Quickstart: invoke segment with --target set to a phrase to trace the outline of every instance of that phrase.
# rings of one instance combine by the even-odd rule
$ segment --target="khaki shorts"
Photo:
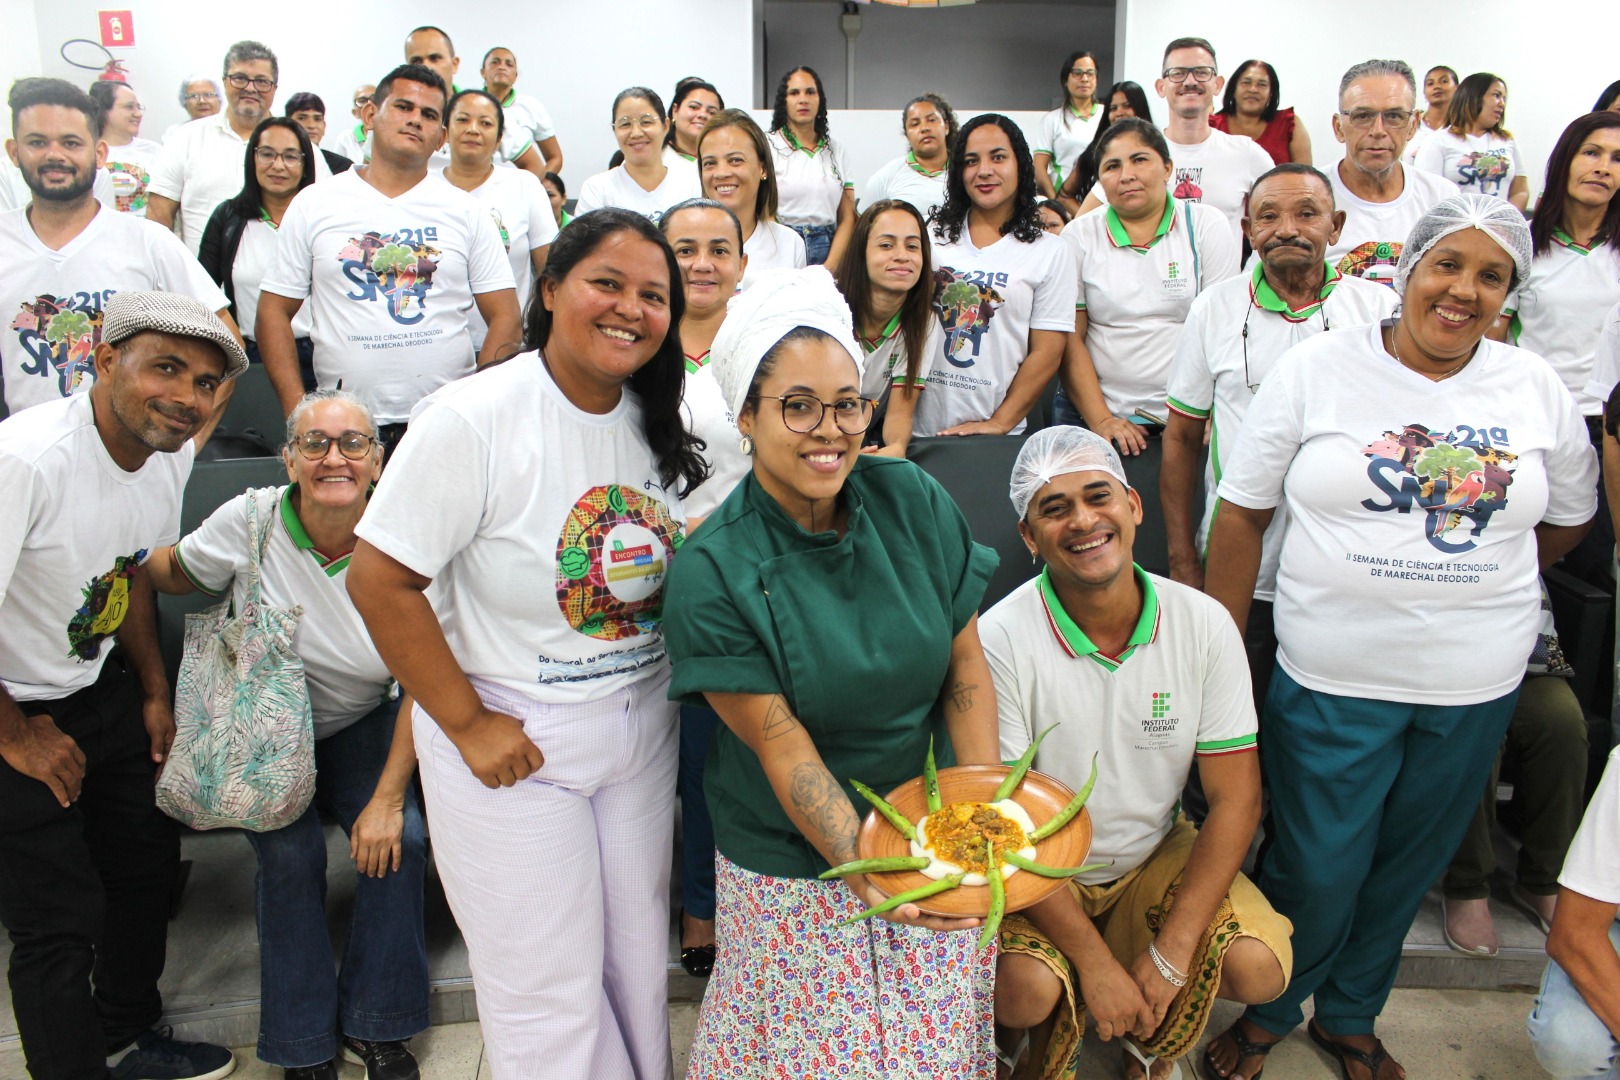
[[[1268,947],[1278,959],[1286,978],[1292,972],[1291,923],[1276,912],[1253,884],[1239,872],[1200,943],[1189,978],[1172,1003],[1160,1028],[1142,1049],[1150,1055],[1172,1060],[1185,1055],[1201,1039],[1220,984],[1225,952],[1237,937],[1253,937]],[[1116,960],[1128,969],[1154,939],[1172,905],[1198,832],[1188,820],[1180,816],[1168,835],[1142,864],[1113,882],[1092,886],[1071,882],[1068,887],[1103,938]],[[999,934],[1000,953],[1036,957],[1057,976],[1064,988],[1039,1075],[1043,1080],[1071,1080],[1076,1074],[1086,1011],[1069,961],[1026,918],[1015,914],[1004,921]]]

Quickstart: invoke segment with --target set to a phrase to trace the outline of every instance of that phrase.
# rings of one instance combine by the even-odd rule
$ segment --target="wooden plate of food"
[[[937,776],[940,799],[946,811],[956,804],[990,802],[1004,779],[1013,771],[1011,767],[974,765],[939,769]],[[1091,846],[1093,830],[1089,811],[1083,808],[1071,821],[1034,843],[1034,861],[1049,867],[1082,867]],[[1037,828],[1058,815],[1075,797],[1075,793],[1053,777],[1029,770],[1011,796]],[[985,918],[991,907],[991,890],[988,886],[966,883],[915,902],[922,911],[940,916]],[[876,809],[868,814],[857,837],[859,859],[906,857],[915,854],[910,841]],[[1032,906],[1065,885],[1069,879],[1048,877],[1021,869],[1005,878],[1005,911],[1010,913]],[[916,824],[930,817],[924,777],[914,778],[886,794],[886,801],[906,820]],[[870,873],[867,879],[888,897],[916,889],[937,880],[919,870]]]

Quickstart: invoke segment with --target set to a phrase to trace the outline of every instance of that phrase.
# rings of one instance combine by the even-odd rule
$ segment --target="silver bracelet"
[[[1149,942],[1148,953],[1151,960],[1161,976],[1174,987],[1180,988],[1185,986],[1188,980],[1187,976],[1181,973],[1168,962],[1156,948],[1156,944]]]

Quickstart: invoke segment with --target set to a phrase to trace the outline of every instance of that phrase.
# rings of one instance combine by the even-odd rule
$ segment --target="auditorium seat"
[[[909,444],[908,457],[946,487],[965,515],[975,540],[995,550],[1001,561],[989,583],[980,610],[986,610],[1037,572],[1018,532],[1017,520],[1007,493],[1012,467],[1026,436],[916,437]]]
[[[272,446],[281,446],[285,437],[285,416],[278,398],[262,365],[254,364],[234,381],[233,393],[219,426],[220,432],[239,433],[251,430]]]

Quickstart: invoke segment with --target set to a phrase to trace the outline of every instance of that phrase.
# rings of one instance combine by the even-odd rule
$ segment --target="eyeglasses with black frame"
[[[251,86],[254,90],[262,92],[274,89],[277,85],[276,80],[263,76],[250,76],[236,71],[225,76],[225,81],[234,88],[241,89],[246,89]]]
[[[292,149],[279,152],[273,148],[266,146],[258,146],[254,152],[255,160],[264,165],[271,165],[279,160],[289,168],[297,167],[302,163],[304,156],[300,150]]]
[[[320,460],[326,457],[333,442],[337,444],[340,454],[347,459],[357,461],[364,460],[371,452],[377,440],[374,436],[351,430],[334,437],[319,431],[308,431],[293,440],[293,447],[305,458],[311,460]]]
[[[1183,82],[1190,77],[1199,84],[1207,83],[1217,75],[1217,69],[1212,66],[1199,66],[1195,67],[1173,67],[1164,69],[1161,76],[1167,81],[1178,84]]]
[[[757,400],[774,400],[780,403],[784,426],[797,434],[809,434],[819,427],[827,409],[832,409],[835,424],[840,431],[848,435],[862,434],[869,428],[875,412],[876,401],[862,397],[844,397],[832,402],[824,402],[811,394],[789,394],[777,396],[763,396]]]

